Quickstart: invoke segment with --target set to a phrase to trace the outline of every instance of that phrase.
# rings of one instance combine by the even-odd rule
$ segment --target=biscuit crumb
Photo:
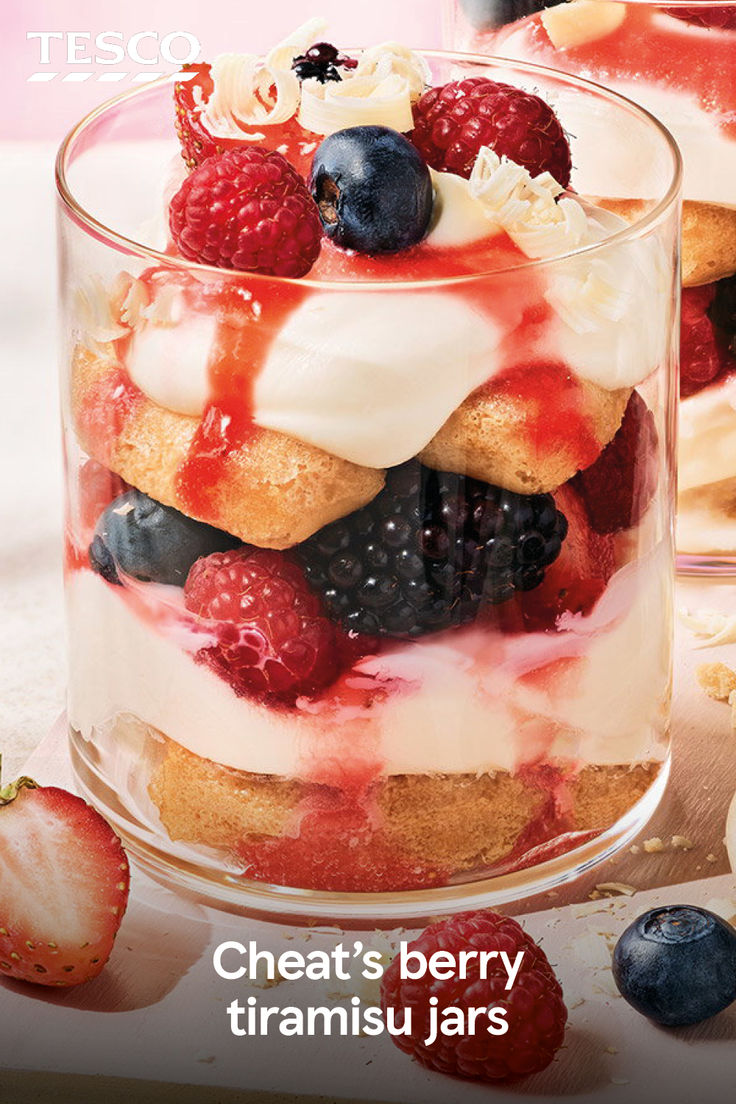
[[[699,665],[696,671],[696,676],[701,687],[709,697],[722,702],[730,701],[730,697],[736,690],[736,672],[723,663],[707,663]]]
[[[718,861],[716,855],[712,854],[714,853],[709,853],[706,857],[706,862],[711,863],[715,863]]]
[[[644,841],[643,845],[645,853],[657,853],[664,852],[666,849],[661,837],[653,837]]]
[[[694,845],[689,838],[681,835],[672,835],[671,844],[674,849],[688,851],[692,849]]]
[[[628,896],[633,896],[636,891],[635,887],[625,883],[615,882],[609,882],[596,885],[595,890],[603,895],[610,894],[616,895],[617,894]]]
[[[632,855],[637,855],[640,853],[641,849],[638,844],[634,844],[628,849]]]

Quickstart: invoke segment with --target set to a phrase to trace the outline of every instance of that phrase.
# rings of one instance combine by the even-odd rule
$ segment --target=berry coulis
[[[668,15],[664,6],[633,2],[626,4],[624,21],[615,31],[592,41],[558,50],[552,45],[539,14],[494,34],[478,35],[476,46],[484,42],[503,56],[503,44],[513,37],[515,52],[523,42],[525,55],[540,63],[559,67],[562,54],[565,69],[608,85],[615,81],[645,82],[696,97],[703,108],[711,114],[715,123],[729,135],[736,137],[736,31],[729,29],[705,28]]]

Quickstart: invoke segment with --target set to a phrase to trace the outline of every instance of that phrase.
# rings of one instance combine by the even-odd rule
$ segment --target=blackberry
[[[351,69],[357,67],[357,60],[340,55],[336,47],[328,43],[319,43],[309,48],[305,54],[295,58],[291,67],[300,81],[315,78],[324,84],[328,81],[341,81],[342,77],[338,68]]]
[[[532,590],[543,582],[546,567],[556,559],[567,533],[567,521],[549,494],[520,495],[460,474],[434,471],[413,460],[388,471],[385,489],[367,506],[324,528],[296,549],[310,583],[322,594],[328,614],[347,629],[363,634],[412,638],[473,621],[482,605],[495,605],[507,601],[515,592]]]
[[[716,281],[715,294],[707,312],[711,322],[724,334],[731,351],[736,353],[736,275]]]

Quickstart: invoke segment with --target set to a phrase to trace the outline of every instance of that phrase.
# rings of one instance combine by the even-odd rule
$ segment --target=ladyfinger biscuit
[[[682,215],[682,281],[684,288],[707,284],[732,275],[736,272],[736,210],[713,204],[684,200]],[[595,200],[598,205],[619,215],[630,222],[642,216],[648,207],[642,200],[624,200],[603,198]]]
[[[274,431],[256,428],[242,446],[232,448],[218,463],[217,478],[207,488],[205,496],[198,492],[195,509],[182,484],[181,472],[189,457],[201,419],[178,414],[155,404],[132,385],[111,352],[97,355],[79,346],[72,362],[72,410],[75,430],[83,450],[132,485],[157,500],[260,547],[284,549],[304,540],[323,526],[367,504],[378,494],[384,483],[384,471],[361,467]]]
[[[537,417],[544,419],[544,411],[530,410],[530,402],[544,403],[544,397],[532,400],[503,388],[495,388],[492,382],[472,394],[451,416],[420,455],[421,462],[438,470],[459,472],[521,494],[542,493],[553,491],[596,458],[595,448],[599,453],[618,431],[631,391],[627,388],[609,391],[587,381],[580,381],[575,416],[581,426],[585,427],[586,446],[581,450],[581,434],[570,432],[541,443],[532,427]]]

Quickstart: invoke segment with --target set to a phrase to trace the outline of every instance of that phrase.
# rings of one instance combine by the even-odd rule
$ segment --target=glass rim
[[[127,254],[137,256],[152,265],[235,281],[250,280],[327,290],[396,290],[441,287],[473,282],[551,266],[570,259],[600,253],[611,247],[639,237],[657,223],[678,200],[682,187],[683,163],[679,148],[670,131],[649,111],[634,101],[596,82],[550,67],[503,57],[456,51],[422,49],[416,51],[421,57],[441,61],[472,63],[490,68],[509,67],[517,71],[549,78],[623,107],[655,130],[664,141],[672,159],[672,175],[666,191],[645,214],[601,240],[545,258],[528,258],[514,264],[452,276],[406,280],[320,280],[308,277],[286,277],[204,264],[160,251],[126,236],[96,218],[76,198],[67,176],[70,156],[75,144],[94,123],[110,110],[154,89],[175,83],[180,70],[130,89],[104,101],[86,114],[67,133],[60,144],[55,160],[55,184],[59,198],[76,223],[103,243]],[[362,48],[349,47],[349,53],[361,52]],[[679,6],[688,7],[688,0],[680,0]]]
[[[637,6],[656,7],[661,9],[674,8],[715,9],[736,7],[736,0],[701,0],[612,0],[617,3],[625,3]]]

